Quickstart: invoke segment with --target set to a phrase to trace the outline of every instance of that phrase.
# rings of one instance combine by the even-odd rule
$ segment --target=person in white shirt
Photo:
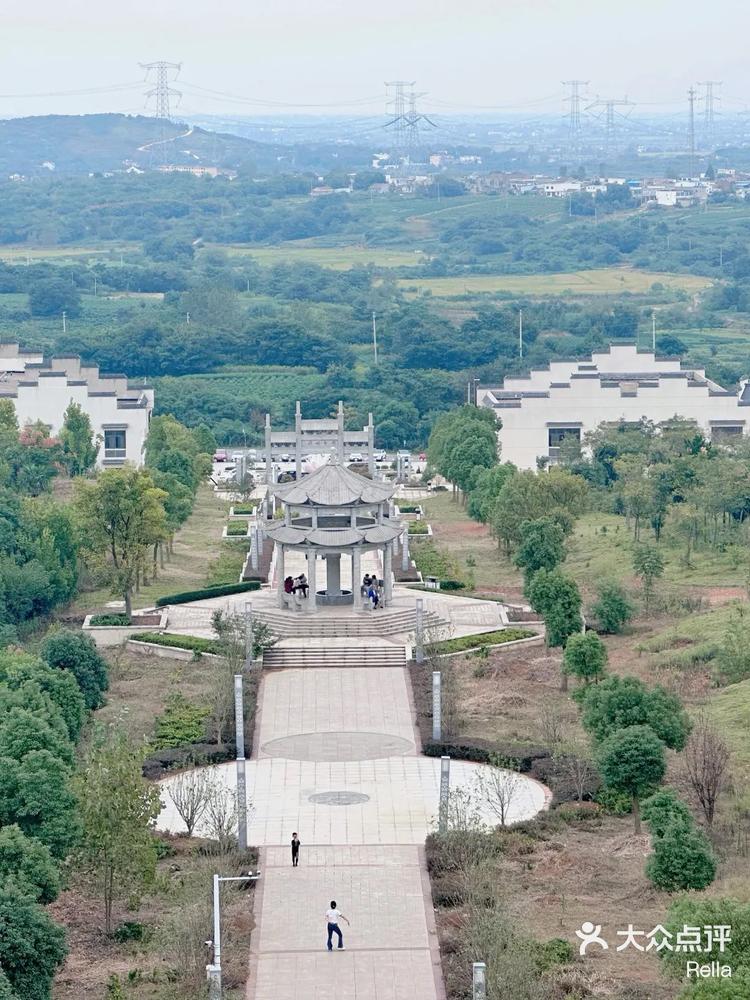
[[[338,937],[338,950],[344,950],[342,931],[339,926],[339,920],[344,920],[350,927],[350,923],[343,913],[339,911],[335,900],[330,901],[330,908],[326,911],[327,933],[328,931],[327,944],[327,950],[333,951],[332,937],[335,933]]]

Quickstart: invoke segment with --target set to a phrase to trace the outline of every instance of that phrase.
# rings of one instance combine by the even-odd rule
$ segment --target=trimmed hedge
[[[193,591],[179,593],[162,597],[155,602],[157,607],[161,607],[172,604],[177,604],[246,592],[260,589],[260,580],[249,580],[242,583],[225,584]]]
[[[256,508],[256,505],[249,503],[232,504],[232,511],[233,515],[252,515]]]
[[[451,579],[441,579],[439,582],[441,590],[453,591],[465,589],[466,585],[463,581]]]
[[[219,764],[235,759],[236,755],[236,747],[233,741],[228,741],[220,748],[214,743],[198,743],[190,744],[180,747],[166,748],[149,755],[143,762],[142,769],[143,776],[149,779],[156,780],[163,778],[169,772],[185,767]]]
[[[451,653],[465,651],[486,646],[492,646],[534,637],[537,633],[522,628],[509,628],[476,635],[469,635],[436,642],[430,649],[438,654]]]
[[[248,532],[248,521],[230,521],[227,525],[227,537],[234,536],[246,536]]]
[[[211,653],[222,656],[223,650],[221,641],[188,635],[180,635],[165,633],[156,633],[146,632],[144,633],[137,633],[130,636],[131,641],[138,641],[168,647],[190,650],[197,653]]]
[[[120,614],[115,613],[111,614],[106,614],[94,615],[90,618],[89,625],[92,627],[103,627],[130,626],[131,620],[127,614],[122,613]]]
[[[421,505],[411,504],[398,504],[399,512],[402,513],[421,513],[422,509]]]
[[[428,535],[429,533],[427,521],[416,521],[408,522],[408,533],[410,536],[419,535]]]
[[[550,748],[530,746],[523,744],[487,741],[478,739],[463,739],[459,742],[426,742],[422,751],[426,756],[439,757],[445,755],[455,758],[481,763],[489,763],[492,757],[517,762],[519,770],[523,773],[529,773],[537,761],[551,758]]]

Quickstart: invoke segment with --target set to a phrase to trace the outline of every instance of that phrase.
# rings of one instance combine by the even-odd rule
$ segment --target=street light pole
[[[236,781],[238,849],[244,852],[247,848],[247,805],[246,782],[246,768],[244,738],[243,678],[241,674],[235,674],[234,679],[236,740]]]
[[[207,979],[209,983],[209,1000],[221,1000],[222,993],[221,940],[220,889],[221,882],[246,882],[257,881],[260,877],[260,871],[242,876],[224,877],[217,874],[213,874],[213,939],[211,943],[213,950],[213,962],[206,966]]]

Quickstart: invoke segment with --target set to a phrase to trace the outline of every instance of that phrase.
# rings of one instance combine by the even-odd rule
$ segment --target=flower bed
[[[161,621],[161,614],[128,616],[124,613],[103,614],[89,616],[88,627],[113,627],[134,626],[139,627],[158,626]]]
[[[260,580],[249,580],[242,583],[228,584],[204,588],[199,590],[184,592],[166,596],[156,601],[156,607],[162,607],[167,605],[185,603],[217,597],[257,590],[261,587]]]
[[[230,506],[230,516],[245,516],[254,515],[256,511],[256,505],[252,503],[240,503]]]
[[[427,522],[421,520],[419,521],[409,521],[407,529],[409,537],[416,536],[428,536],[432,534],[431,529]]]

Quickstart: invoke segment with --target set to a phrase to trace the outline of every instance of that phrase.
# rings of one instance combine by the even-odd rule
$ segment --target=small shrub
[[[134,942],[144,942],[150,939],[152,933],[150,928],[145,924],[138,922],[132,922],[128,921],[123,923],[116,927],[112,934],[113,938],[120,943]]]
[[[574,823],[599,818],[603,811],[602,807],[599,803],[588,801],[583,801],[579,802],[569,802],[561,804],[555,811],[557,815],[568,823]]]
[[[621,792],[606,788],[602,788],[596,795],[595,800],[607,814],[618,816],[626,815],[632,811],[632,801],[630,796],[626,793]]]
[[[544,942],[534,944],[534,963],[538,972],[543,972],[557,965],[566,965],[574,960],[574,946],[565,939],[555,938]]]
[[[642,809],[642,818],[646,822],[653,837],[658,838],[663,837],[670,825],[676,821],[690,825],[693,821],[692,815],[688,806],[679,798],[674,790],[670,788],[665,788],[658,791],[643,802]]]
[[[646,864],[646,874],[656,887],[669,892],[705,889],[713,880],[716,873],[716,861],[708,841],[702,832],[689,823],[676,819],[667,828],[662,837],[656,839],[653,853]]]
[[[599,630],[605,634],[619,634],[633,615],[633,606],[624,588],[618,583],[613,581],[604,583],[599,588],[597,601],[593,605],[592,610],[598,624]]]
[[[453,591],[465,589],[466,585],[464,582],[453,579],[440,579],[440,589],[444,590]]]
[[[182,746],[199,742],[205,739],[207,718],[210,714],[210,708],[190,703],[181,693],[175,693],[168,699],[166,711],[155,719],[153,746],[157,750]]]

